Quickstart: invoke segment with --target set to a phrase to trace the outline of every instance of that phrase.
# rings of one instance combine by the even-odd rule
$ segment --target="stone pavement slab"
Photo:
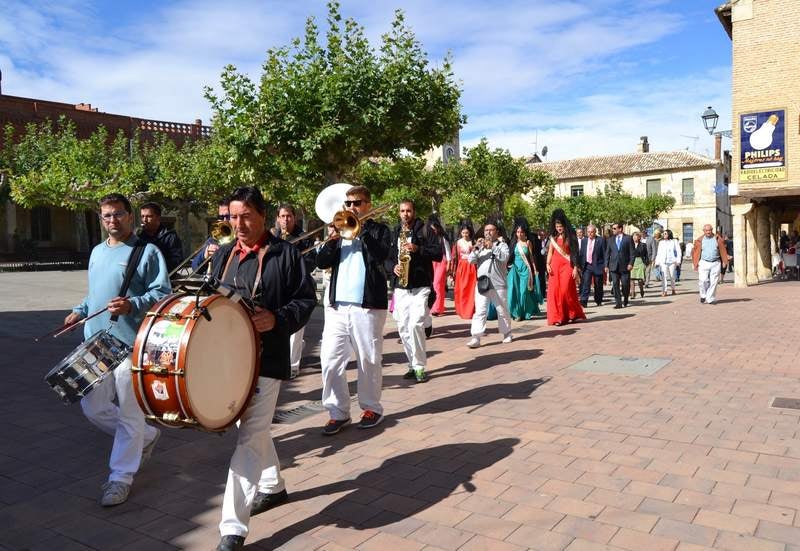
[[[467,349],[468,323],[451,314],[434,319],[434,337],[428,341],[430,382],[420,386],[403,379],[405,361],[392,319],[387,320],[384,356],[385,423],[365,432],[349,428],[331,439],[319,434],[326,417],[322,412],[273,428],[291,499],[288,503],[252,519],[248,549],[482,549],[775,550],[790,551],[800,544],[800,410],[769,408],[772,396],[800,398],[800,370],[791,321],[800,304],[800,283],[783,281],[740,290],[722,284],[717,305],[700,305],[693,281],[683,281],[677,296],[661,298],[655,289],[626,309],[589,308],[587,322],[555,328],[538,319],[514,324],[515,341],[503,345],[493,323],[479,350]],[[212,549],[219,540],[216,529],[227,467],[235,442],[234,430],[222,435],[166,429],[153,457],[137,476],[128,503],[106,510],[97,504],[111,442],[84,419],[77,405],[64,407],[42,380],[45,373],[80,342],[78,334],[34,344],[33,337],[61,324],[66,311],[85,292],[85,272],[0,274],[0,373],[5,391],[0,413],[0,549]],[[318,344],[322,315],[318,310],[306,334],[307,350],[300,378],[284,383],[278,407],[283,410],[320,399]],[[666,358],[671,362],[650,376],[578,372],[568,367],[595,355]]]

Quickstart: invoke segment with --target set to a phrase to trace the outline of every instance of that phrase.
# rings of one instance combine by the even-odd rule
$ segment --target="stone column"
[[[756,243],[758,252],[757,259],[757,274],[759,281],[767,281],[772,279],[772,252],[770,249],[770,207],[766,205],[759,205],[756,211]]]
[[[773,253],[777,252],[779,248],[779,226],[777,222],[778,218],[776,212],[772,209],[770,209],[769,216],[770,244],[770,252]]]
[[[737,287],[746,287],[751,284],[748,278],[748,256],[747,237],[748,229],[747,216],[753,206],[749,201],[740,200],[731,203],[732,220],[732,235],[734,251],[734,285]]]
[[[746,233],[747,261],[747,285],[755,285],[759,283],[758,275],[759,257],[757,242],[757,215],[756,208],[753,208],[746,217],[747,227]]]

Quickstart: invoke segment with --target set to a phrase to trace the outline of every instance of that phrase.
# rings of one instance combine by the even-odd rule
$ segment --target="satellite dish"
[[[542,151],[541,150],[542,157],[546,157],[546,156],[548,152],[548,148],[547,146],[543,146]]]

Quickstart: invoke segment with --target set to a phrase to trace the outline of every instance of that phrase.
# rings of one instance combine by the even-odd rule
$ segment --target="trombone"
[[[360,217],[345,209],[336,212],[330,224],[337,232],[337,237],[343,238],[348,240],[355,239],[361,233],[363,224],[366,220],[380,216],[390,211],[394,207],[391,205],[386,205],[372,209]],[[333,237],[328,237],[321,242],[305,249],[300,252],[304,255],[322,245],[335,238]],[[312,231],[315,233],[329,226],[323,226]],[[296,239],[300,240],[301,236]]]

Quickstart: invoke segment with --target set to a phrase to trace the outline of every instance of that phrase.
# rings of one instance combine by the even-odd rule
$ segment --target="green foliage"
[[[405,22],[402,11],[397,11],[390,31],[383,35],[377,52],[370,46],[363,27],[352,19],[341,20],[338,1],[328,3],[327,29],[324,45],[320,43],[320,32],[313,18],[307,19],[304,39],[294,39],[289,46],[269,50],[258,86],[230,64],[222,72],[219,96],[207,87],[206,96],[213,107],[215,132],[227,148],[227,159],[236,180],[260,184],[268,195],[293,200],[306,206],[322,187],[353,173],[361,161],[370,157],[398,159],[402,150],[419,155],[434,145],[448,141],[465,121],[459,110],[460,89],[455,82],[449,57],[437,68],[430,67],[426,54]]]

